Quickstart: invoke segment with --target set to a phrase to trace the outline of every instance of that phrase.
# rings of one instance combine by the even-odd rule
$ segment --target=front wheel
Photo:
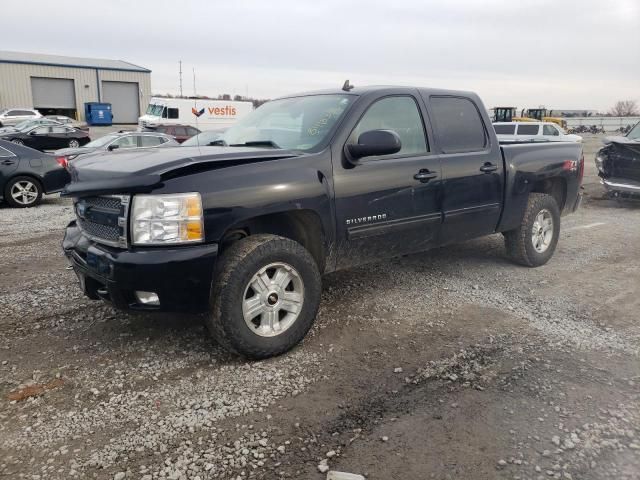
[[[301,341],[313,324],[319,305],[321,293],[321,278],[316,262],[308,251],[301,245],[293,240],[273,235],[254,235],[238,241],[230,246],[221,256],[212,290],[211,312],[205,316],[205,322],[212,335],[219,344],[230,351],[252,359],[268,358],[288,351]]]
[[[560,212],[556,200],[550,195],[538,193],[531,193],[529,197],[526,209],[520,226],[513,230],[504,232],[505,244],[508,256],[515,262],[525,266],[534,267],[546,264],[553,255],[558,241],[560,230]]]
[[[80,145],[79,141],[75,139],[71,139],[69,142],[68,146],[71,148],[78,148]]]
[[[32,178],[23,176],[11,179],[7,184],[5,188],[4,197],[8,204],[14,207],[21,208],[32,207],[40,203],[42,196],[42,188],[39,183],[39,182]]]
[[[10,141],[13,143],[19,145],[24,145],[24,142],[20,139],[14,139]]]

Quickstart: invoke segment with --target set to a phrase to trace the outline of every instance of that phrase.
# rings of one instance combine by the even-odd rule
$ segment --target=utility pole
[[[196,97],[197,96],[196,91],[196,81],[195,72],[195,68],[193,68],[193,85],[194,97]]]
[[[179,64],[179,85],[180,97],[183,97],[183,90],[182,71],[182,62],[180,59]]]

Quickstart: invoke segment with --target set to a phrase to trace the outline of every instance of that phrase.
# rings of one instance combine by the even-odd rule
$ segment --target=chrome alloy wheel
[[[290,265],[278,262],[270,264],[260,269],[252,278],[245,289],[242,306],[244,320],[253,333],[263,337],[273,337],[281,334],[291,327],[296,321],[301,311],[304,299],[304,286],[302,278],[298,272]]]
[[[532,242],[535,250],[539,253],[543,253],[548,249],[553,237],[554,231],[553,217],[550,211],[546,209],[540,210],[535,219],[532,228]]]
[[[11,188],[10,192],[11,196],[15,202],[21,205],[30,205],[36,201],[38,196],[38,189],[35,184],[30,181],[26,180],[20,180],[14,184]]]
[[[72,148],[78,148],[80,145],[78,140],[74,139],[73,139],[69,141],[69,147]]]

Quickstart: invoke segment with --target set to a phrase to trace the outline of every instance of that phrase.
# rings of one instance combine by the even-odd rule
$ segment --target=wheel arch
[[[565,178],[557,176],[539,180],[535,182],[531,190],[531,193],[541,193],[551,195],[555,200],[561,213],[565,210],[567,195],[567,182]]]
[[[278,235],[296,241],[308,250],[316,262],[319,271],[323,272],[326,266],[327,249],[326,238],[321,219],[317,212],[307,209],[292,210],[270,213],[244,219],[226,229],[220,239],[221,252],[223,251],[236,241],[249,236],[259,234],[269,234]]]
[[[36,181],[41,189],[43,194],[45,194],[44,183],[44,179],[38,175],[33,172],[21,172],[17,171],[19,172],[14,172],[6,179],[3,188],[3,192],[11,181],[17,177],[28,177]]]

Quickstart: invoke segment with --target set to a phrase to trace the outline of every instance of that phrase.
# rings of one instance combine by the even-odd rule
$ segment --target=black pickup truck
[[[184,311],[201,314],[215,339],[228,349],[253,359],[281,354],[296,345],[311,327],[320,302],[322,274],[368,262],[420,251],[499,232],[504,235],[507,254],[520,264],[533,267],[545,264],[553,254],[559,236],[561,215],[578,209],[584,162],[580,143],[499,145],[482,101],[474,93],[420,88],[391,87],[345,88],[297,95],[270,101],[236,123],[211,146],[170,148],[102,154],[79,160],[70,167],[72,182],[63,194],[74,198],[77,219],[68,225],[62,246],[89,298],[111,301],[118,309]]]

